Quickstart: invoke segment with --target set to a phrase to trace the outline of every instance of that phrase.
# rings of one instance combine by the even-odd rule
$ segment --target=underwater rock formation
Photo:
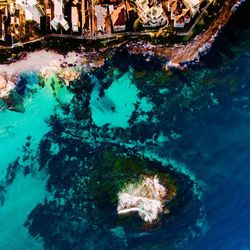
[[[81,73],[76,70],[72,68],[63,68],[59,74],[59,78],[63,80],[66,86],[69,87],[70,83],[71,82],[75,81],[80,75],[80,74]]]

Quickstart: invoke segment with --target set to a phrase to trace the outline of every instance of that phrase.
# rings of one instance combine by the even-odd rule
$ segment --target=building
[[[188,24],[191,20],[191,14],[190,9],[182,9],[182,15],[184,19],[185,23],[187,23]]]
[[[174,27],[179,28],[183,28],[185,25],[185,21],[183,16],[181,15],[179,15],[175,17],[174,20]]]
[[[71,17],[72,31],[75,32],[79,32],[79,25],[80,27],[79,17],[78,8],[76,6],[72,6],[71,9]]]
[[[194,2],[196,5],[191,7],[191,2],[192,1],[190,0],[190,4],[188,4],[189,0],[181,1],[183,0],[169,0],[168,3],[168,11],[172,12],[171,13],[170,15],[172,20],[174,21],[174,27],[178,28],[182,28],[191,21],[191,18],[194,17],[199,10],[200,9],[200,5],[199,4],[197,5],[197,1],[198,3],[198,0],[191,0],[196,2]]]
[[[131,20],[136,20],[137,16],[138,17],[137,13],[136,8],[135,6],[131,4],[131,2],[127,0],[126,3],[126,7],[128,18],[131,22]]]
[[[22,12],[23,10],[25,16],[25,20],[31,20],[35,21],[40,27],[41,21],[41,17],[45,15],[44,11],[43,11],[39,5],[38,5],[36,0],[16,0],[15,3],[15,9],[22,9]]]
[[[204,1],[200,0],[183,0],[187,8],[189,8],[192,16],[193,18],[199,10],[200,8],[200,4]]]
[[[111,18],[113,29],[114,32],[118,32],[125,31],[126,29],[126,12],[125,5],[122,3],[117,6],[112,6],[114,5],[109,6],[109,11],[111,14]]]
[[[53,28],[53,29],[57,31],[58,30],[60,26],[66,31],[68,31],[70,27],[64,16],[63,11],[64,7],[63,0],[54,0],[54,17],[52,21],[51,20],[51,25]]]
[[[20,5],[16,5],[18,4],[11,3],[9,6],[10,17],[10,21],[9,25],[8,30],[11,36],[11,44],[20,42],[20,41],[26,34],[26,28],[25,24],[26,20],[25,9]]]
[[[175,16],[181,15],[182,10],[183,6],[182,2],[179,0],[177,1],[172,1],[172,4],[170,5],[171,13],[171,20],[174,20],[175,18]]]
[[[167,23],[168,19],[164,12],[164,11],[161,4],[149,7],[149,1],[147,0],[136,0],[135,4],[136,4],[138,15],[142,22],[144,27],[153,28],[164,26]]]
[[[5,4],[5,1],[0,1],[0,39],[1,41],[5,41],[6,35],[6,28],[5,21],[7,20],[8,14],[7,8],[7,4]]]
[[[95,7],[96,23],[96,27],[97,31],[104,32],[106,31],[106,27],[105,22],[107,15],[107,7],[102,6],[100,5],[96,5]]]

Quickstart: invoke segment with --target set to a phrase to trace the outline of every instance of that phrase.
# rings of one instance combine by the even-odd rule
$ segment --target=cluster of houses
[[[5,23],[8,15],[7,8],[7,0],[1,1],[3,0],[0,0],[0,40],[3,41],[5,40],[5,33],[6,27]]]
[[[0,0],[0,41],[5,41],[8,35],[11,37],[17,35],[21,32],[21,28],[25,30],[25,22],[28,20],[32,20],[37,23],[38,27],[40,24],[41,17],[45,15],[44,11],[43,10],[36,0],[16,0],[12,1],[6,0]],[[11,32],[8,31],[11,30]]]
[[[168,20],[167,16],[165,14],[161,3],[159,3],[156,5],[150,6],[149,1],[147,0],[136,0],[135,5],[136,3],[137,11],[138,15],[141,20],[144,27],[148,28],[152,28],[161,27],[167,24]]]
[[[200,5],[203,0],[172,0],[154,1],[152,5],[152,0],[38,0],[11,0],[0,0],[0,41],[4,41],[10,27],[14,27],[11,31],[12,35],[19,32],[18,26],[28,20],[34,20],[42,30],[43,27],[45,33],[55,33],[85,36],[98,36],[127,31],[128,27],[132,27],[136,19],[139,19],[142,25],[146,29],[156,29],[165,26],[172,25],[176,28],[182,28],[192,20],[200,10]]]
[[[174,27],[177,28],[182,28],[191,21],[191,18],[194,18],[197,13],[198,13],[200,9],[200,5],[202,1],[203,0],[168,0],[168,7],[167,5],[168,10],[170,13],[170,17],[174,22]]]
[[[46,16],[49,21],[49,28],[51,32],[61,31],[61,27],[64,31],[68,31],[71,33],[81,35],[90,35],[94,36],[100,33],[108,33],[122,31],[126,31],[126,16],[127,16],[125,3],[122,0],[119,4],[115,1],[107,3],[99,3],[95,4],[91,1],[77,0],[72,1],[71,6],[68,6],[64,0],[54,0],[49,3],[45,5],[45,12]]]
[[[122,1],[120,4],[116,5],[110,4],[112,5],[105,5],[99,4],[94,6],[95,12],[94,23],[94,27],[97,32],[107,33],[111,33],[112,31],[117,32],[121,32],[126,30],[126,23],[127,19],[126,14],[126,9],[125,5]]]

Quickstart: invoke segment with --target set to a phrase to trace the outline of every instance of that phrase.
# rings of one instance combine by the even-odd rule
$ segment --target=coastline
[[[177,68],[183,70],[192,65],[198,64],[201,57],[207,54],[218,36],[231,17],[236,11],[246,0],[228,0],[222,7],[219,14],[214,23],[210,25],[207,29],[192,39],[186,45],[177,43],[171,46],[161,45],[153,45],[148,42],[142,40],[134,41],[125,41],[118,43],[107,45],[100,48],[93,47],[90,51],[81,44],[80,48],[76,48],[75,51],[70,51],[64,54],[48,48],[42,48],[35,51],[22,54],[21,58],[13,62],[8,62],[5,64],[0,64],[0,98],[7,96],[9,91],[14,88],[18,80],[18,74],[22,72],[31,70],[38,71],[41,76],[45,77],[52,74],[58,74],[68,87],[70,81],[76,80],[82,67],[87,69],[85,70],[92,70],[93,68],[102,66],[109,55],[112,51],[120,47],[126,47],[129,53],[135,54],[154,55],[166,59],[167,63],[165,69]]]
[[[198,64],[200,60],[200,57],[206,55],[209,51],[217,37],[220,33],[223,28],[228,22],[231,17],[246,0],[228,0],[223,6],[220,11],[219,15],[216,19],[214,23],[210,25],[207,29],[195,37],[186,45],[182,44],[176,44],[167,47],[162,45],[157,45],[155,46],[141,41],[136,43],[128,44],[129,51],[132,53],[138,53],[151,54],[166,58],[168,62],[165,69],[174,68],[184,69],[191,65]]]
[[[86,51],[79,52],[71,51],[64,55],[56,52],[52,50],[45,49],[41,49],[36,51],[27,53],[26,55],[19,60],[8,64],[0,64],[0,99],[8,96],[11,90],[14,89],[19,80],[19,74],[25,72],[30,71],[34,71],[44,78],[49,77],[56,74],[65,84],[67,86],[69,86],[70,82],[76,80],[79,76],[82,69],[84,68],[88,71],[90,71],[97,67],[102,66],[104,62],[104,58],[100,58],[99,53],[94,52],[84,52]]]

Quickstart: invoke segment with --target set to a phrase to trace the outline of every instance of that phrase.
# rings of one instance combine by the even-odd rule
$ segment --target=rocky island
[[[146,222],[150,222],[151,223],[159,218],[159,216],[164,210],[164,201],[167,196],[167,189],[159,183],[159,180],[157,176],[152,177],[146,177],[142,178],[142,180],[137,183],[129,183],[124,187],[122,191],[118,193],[118,198],[119,202],[117,208],[118,214],[122,215],[123,214],[127,214],[137,212],[142,219]]]

